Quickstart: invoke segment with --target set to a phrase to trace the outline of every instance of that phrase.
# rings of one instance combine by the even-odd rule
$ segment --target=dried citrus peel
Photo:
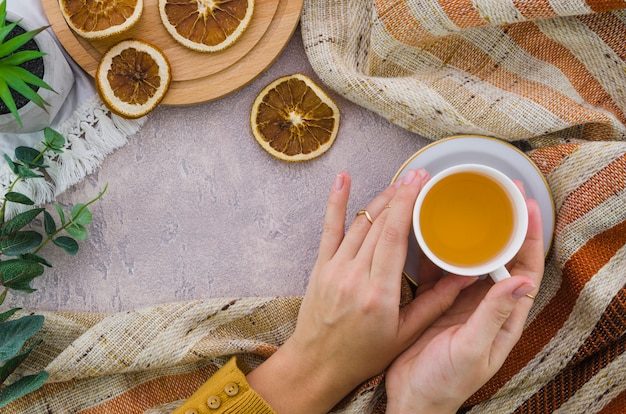
[[[259,94],[253,104],[250,121],[253,135],[262,148],[275,157],[282,160],[294,162],[310,160],[323,154],[334,144],[339,128],[339,109],[331,98],[316,84],[308,77],[302,74],[293,74],[278,79],[266,86]]]
[[[81,0],[60,0],[59,3],[61,11],[69,27],[80,36],[91,40],[108,38],[122,33],[126,31],[139,21],[143,11],[143,0],[101,0],[97,1]]]
[[[147,114],[155,108],[165,95],[171,82],[171,71],[169,63],[165,55],[156,47],[146,42],[134,39],[129,39],[118,43],[109,49],[102,57],[95,76],[97,90],[102,100],[111,111],[126,118],[137,118]]]
[[[202,52],[215,52],[220,51],[232,45],[243,33],[252,19],[254,8],[254,0],[159,0],[159,9],[161,20],[165,28],[176,41],[188,48]]]

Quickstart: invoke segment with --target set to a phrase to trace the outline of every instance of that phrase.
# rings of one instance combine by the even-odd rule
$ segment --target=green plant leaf
[[[7,164],[13,173],[16,174],[18,173],[17,167],[16,165],[10,157],[5,153],[4,155],[3,153],[4,158],[7,163]]]
[[[24,351],[16,355],[16,356],[5,361],[4,365],[0,366],[0,384],[4,383],[4,381],[8,378],[10,374],[14,372],[17,367],[23,362],[34,348],[43,342],[42,340],[38,340]]]
[[[37,277],[42,275],[45,272],[43,267],[39,262],[20,259],[13,259],[0,262],[0,272],[3,281],[3,285],[11,289],[25,291],[34,291],[30,286],[30,282]]]
[[[43,163],[43,158],[41,155],[40,151],[30,147],[20,146],[15,149],[15,158],[23,163],[27,166],[31,168],[44,168],[48,167]]]
[[[18,122],[21,128],[23,125],[20,117],[14,100],[12,96],[8,85],[6,81],[0,77],[0,100],[2,100],[10,111],[14,116]]]
[[[25,179],[30,178],[43,178],[44,176],[35,172],[27,167],[22,165],[18,165],[17,167],[18,171],[18,177]]]
[[[43,371],[38,374],[24,377],[3,389],[2,394],[0,394],[0,408],[7,406],[12,401],[36,390],[42,386],[48,378],[49,374]]]
[[[26,32],[12,38],[5,42],[0,45],[0,56],[5,56],[12,53],[18,49],[33,38],[42,31],[46,29],[46,27],[41,27],[36,29]],[[19,24],[19,20],[18,22],[13,22]]]
[[[87,225],[91,223],[93,218],[92,214],[86,206],[85,204],[76,204],[71,211],[71,217],[73,222],[83,225]]]
[[[54,91],[52,87],[36,75],[19,66],[9,66],[3,65],[0,60],[0,66],[3,70],[3,76],[7,82],[11,86],[14,81],[19,85],[20,83],[28,84],[49,90]],[[32,88],[29,88],[31,93],[37,96],[41,104],[46,104],[45,100],[38,95]],[[17,91],[21,93],[23,91]]]
[[[26,253],[22,255],[21,254],[21,258],[29,261],[36,262],[51,268],[52,264],[44,258],[38,255],[31,253]]]
[[[35,50],[24,50],[12,54],[8,56],[1,59],[2,65],[11,65],[16,66],[29,61],[42,57],[46,55],[46,53]]]
[[[65,216],[64,212],[62,208],[59,204],[55,204],[54,207],[56,210],[59,216],[62,226],[64,226],[66,222],[65,221]]]
[[[49,236],[56,232],[57,229],[55,220],[54,219],[51,214],[44,210],[44,229],[47,236]]]
[[[81,240],[85,240],[88,236],[88,232],[85,227],[79,224],[72,224],[72,225],[66,228],[67,233],[69,234],[76,239]]]
[[[40,330],[43,325],[44,319],[43,315],[29,315],[16,319],[7,321],[0,324],[0,361],[8,360],[18,354],[26,341],[32,337]]]
[[[69,255],[74,255],[79,251],[79,246],[77,241],[70,237],[65,236],[61,236],[53,240],[53,243],[58,246],[65,250]]]
[[[35,231],[21,231],[12,234],[4,239],[0,240],[0,251],[7,256],[15,256],[27,253],[31,250],[39,246],[43,240],[43,236],[39,233]]]
[[[4,11],[0,10],[0,27],[6,28],[10,28],[5,32],[5,30],[0,31],[0,41],[3,41],[6,37],[17,24],[17,22],[10,23],[5,25],[6,21],[6,11]],[[2,7],[2,4],[0,4],[0,7]]]
[[[55,130],[47,126],[44,130],[44,142],[45,146],[54,152],[58,153],[62,153],[66,141],[64,136]]]
[[[14,314],[22,308],[14,308],[0,314],[0,323],[4,322],[5,321],[11,317]],[[0,381],[0,385],[2,382],[3,381]]]
[[[34,205],[34,201],[33,201],[28,197],[20,193],[14,192],[9,192],[5,194],[5,199],[12,202],[25,205]]]
[[[45,208],[36,208],[24,212],[17,215],[11,219],[3,230],[2,233],[6,235],[11,234],[16,232],[30,223],[43,211],[45,211]]]
[[[51,90],[50,86],[39,78],[26,70],[18,66],[5,66],[0,64],[0,72],[2,72],[3,77],[8,86],[43,109],[47,103],[42,97],[29,86],[29,84],[42,88]]]
[[[20,21],[13,22],[6,24],[6,13],[2,13],[0,12],[1,17],[0,22],[0,27],[2,28],[0,31],[0,42],[4,41],[4,40],[13,29],[18,25]]]
[[[21,292],[29,294],[34,292],[37,290],[33,288],[32,288],[29,283],[28,283],[21,285],[17,283],[13,284],[12,284],[11,288],[12,290]]]

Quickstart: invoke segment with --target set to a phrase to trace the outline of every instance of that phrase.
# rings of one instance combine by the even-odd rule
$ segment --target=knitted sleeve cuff
[[[239,365],[235,356],[210,378],[181,406],[171,414],[210,414],[233,413],[275,414],[274,410],[251,388],[246,380],[243,367]]]

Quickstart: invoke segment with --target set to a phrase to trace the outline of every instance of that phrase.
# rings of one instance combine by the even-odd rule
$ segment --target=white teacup
[[[463,164],[448,168],[432,177],[426,184],[418,196],[414,207],[413,218],[413,227],[419,246],[427,257],[436,265],[448,272],[468,276],[479,276],[489,274],[495,282],[511,276],[504,266],[514,258],[524,242],[528,226],[528,213],[524,197],[519,189],[512,180],[498,170],[480,164]]]

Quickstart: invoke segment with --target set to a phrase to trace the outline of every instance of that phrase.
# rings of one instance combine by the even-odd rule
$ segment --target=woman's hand
[[[413,205],[428,175],[424,170],[410,170],[394,185],[389,187],[365,207],[373,222],[364,214],[356,216],[344,236],[347,206],[351,180],[347,173],[337,175],[329,197],[319,252],[300,311],[294,334],[275,354],[248,375],[249,384],[279,413],[325,413],[360,383],[380,373],[453,303],[461,290],[473,282],[476,278],[445,278],[430,293],[400,310],[401,281],[412,220]]]
[[[397,358],[387,372],[386,385],[388,400],[387,413],[455,413],[460,406],[498,371],[519,339],[533,301],[527,294],[534,295],[543,275],[544,253],[541,218],[538,206],[534,200],[528,200],[529,228],[525,242],[510,268],[511,277],[495,284],[488,280],[480,281],[465,289],[458,297],[453,305],[425,331],[414,344]],[[429,289],[441,275],[441,271],[429,263],[423,262],[419,279],[427,281],[417,291],[425,290],[424,295],[434,288]],[[463,276],[449,275],[445,278],[462,278]],[[414,301],[421,301],[421,294]]]

